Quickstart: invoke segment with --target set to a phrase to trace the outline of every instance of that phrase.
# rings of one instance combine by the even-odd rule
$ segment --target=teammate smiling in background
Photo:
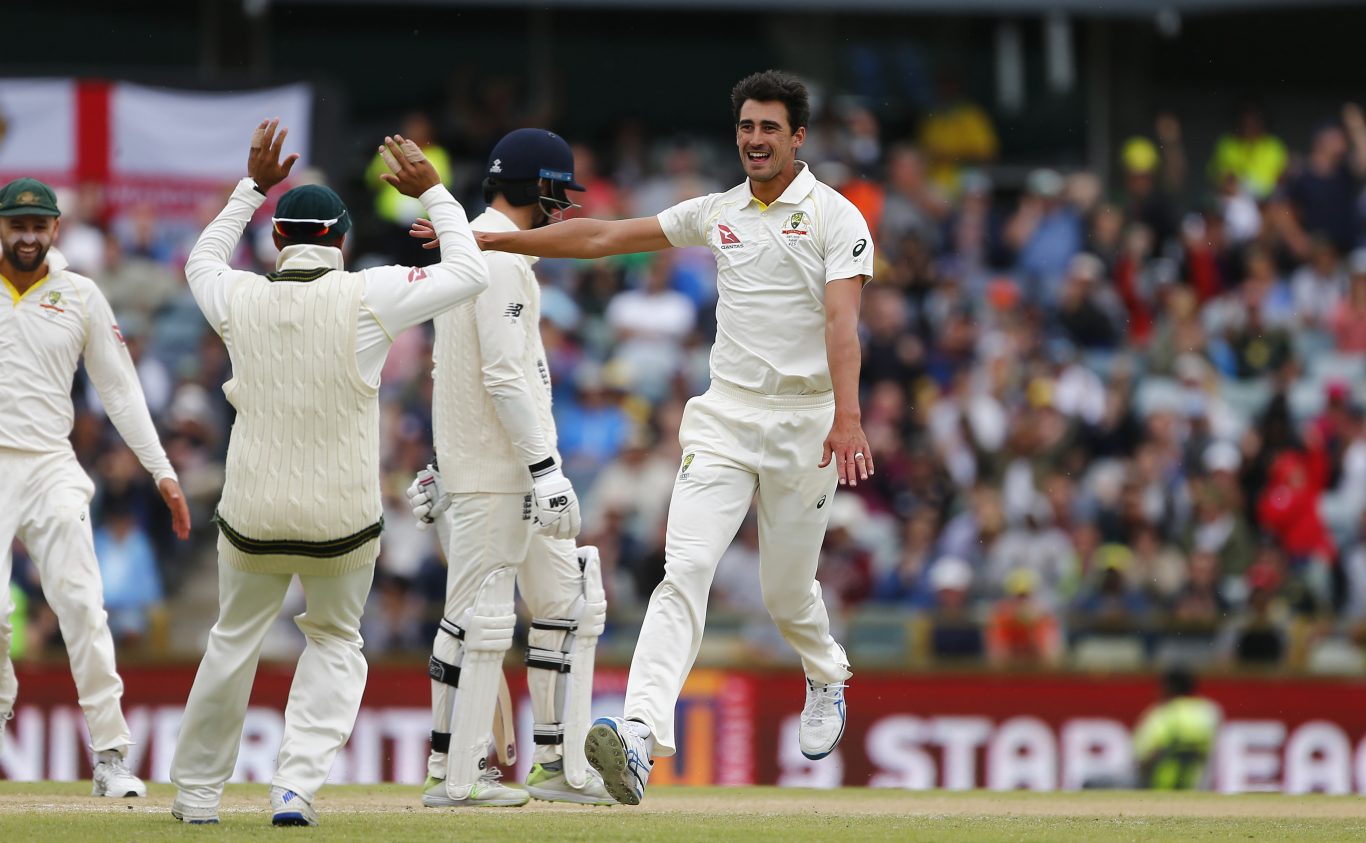
[[[806,677],[806,703],[801,716],[800,745],[808,759],[824,758],[844,734],[844,684],[851,675],[844,649],[834,641],[815,572],[836,483],[855,485],[873,472],[872,455],[862,428],[858,395],[860,352],[857,327],[862,285],[872,276],[873,248],[866,222],[851,203],[815,178],[795,154],[805,140],[810,111],[806,87],[789,74],[769,70],[743,79],[731,92],[737,145],[747,180],[731,190],[686,201],[652,218],[612,221],[580,219],[533,231],[476,233],[481,248],[546,257],[591,258],[688,246],[710,246],[718,264],[717,338],[711,353],[712,387],[688,403],[679,434],[684,454],[668,512],[665,578],[652,595],[632,663],[623,718],[602,718],[590,729],[585,752],[618,802],[639,804],[655,756],[675,754],[674,706],[700,646],[708,592],[719,558],[735,534],[757,492],[763,599],[777,626],[802,659]]]
[[[18,688],[9,654],[11,637],[9,591],[12,539],[17,535],[34,558],[46,598],[57,616],[96,755],[93,796],[146,796],[146,786],[125,767],[125,757],[132,738],[120,707],[123,685],[117,674],[88,509],[95,488],[77,461],[69,440],[73,424],[72,381],[80,357],[115,427],[155,480],[173,518],[173,530],[183,540],[190,534],[190,516],[175,474],[159,441],[135,369],[107,300],[91,280],[66,269],[65,258],[50,249],[58,234],[60,213],[51,188],[35,179],[21,177],[0,189],[0,275],[11,306],[0,305],[0,462],[0,690],[0,735],[12,711]]]

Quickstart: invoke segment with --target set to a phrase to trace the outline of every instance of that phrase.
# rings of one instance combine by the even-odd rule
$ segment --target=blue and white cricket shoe
[[[273,813],[272,822],[273,826],[318,826],[317,814],[308,801],[295,792],[274,785],[270,791],[270,795]]]
[[[829,755],[839,743],[845,731],[846,719],[844,692],[847,684],[841,683],[818,685],[808,678],[805,704],[800,718],[799,743],[803,755],[810,760],[819,760]]]
[[[646,784],[653,765],[646,740],[635,733],[628,722],[621,718],[598,718],[589,729],[585,742],[585,754],[589,763],[601,776],[607,792],[620,804],[637,805],[641,802]]]

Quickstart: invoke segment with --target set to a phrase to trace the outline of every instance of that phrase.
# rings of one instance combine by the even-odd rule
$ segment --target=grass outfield
[[[318,829],[275,829],[270,826],[265,785],[230,785],[225,797],[219,826],[186,827],[168,814],[173,788],[154,784],[147,800],[108,800],[89,797],[89,784],[0,782],[0,842],[99,841],[272,840],[294,835],[332,843],[450,840],[526,843],[541,841],[629,841],[761,840],[794,843],[811,840],[980,841],[1038,841],[1044,843],[1135,841],[1366,841],[1366,801],[1353,797],[1185,794],[1130,792],[1036,793],[958,793],[857,789],[826,791],[768,788],[656,788],[638,808],[531,804],[524,808],[460,810],[423,809],[417,801],[417,788],[388,785],[328,787],[317,801],[322,824]]]

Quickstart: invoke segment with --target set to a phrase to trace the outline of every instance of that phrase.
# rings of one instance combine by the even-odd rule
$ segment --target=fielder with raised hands
[[[116,671],[114,645],[104,608],[100,568],[95,554],[88,506],[95,488],[77,460],[69,440],[73,425],[72,382],[78,363],[83,357],[87,372],[117,430],[155,481],[172,515],[173,530],[180,539],[189,537],[190,516],[174,471],[160,443],[132,361],[107,300],[93,281],[66,268],[65,258],[51,248],[58,234],[60,212],[51,188],[33,178],[20,178],[0,188],[0,283],[8,294],[0,310],[0,523],[0,739],[19,690],[9,655],[11,638],[9,590],[12,539],[17,536],[31,553],[48,601],[58,619],[95,754],[93,796],[146,796],[146,787],[124,764],[131,736],[120,705],[124,685]]]
[[[440,262],[422,269],[387,265],[350,273],[343,268],[342,243],[353,222],[337,194],[319,184],[296,187],[281,196],[272,223],[275,244],[280,250],[276,271],[263,275],[231,269],[228,262],[244,229],[272,187],[285,179],[299,155],[280,158],[286,130],[267,120],[253,134],[246,172],[225,208],[203,233],[190,254],[185,273],[197,303],[228,349],[234,374],[223,390],[237,411],[229,442],[224,489],[215,517],[218,527],[220,609],[186,707],[170,775],[178,790],[171,813],[188,823],[216,823],[223,788],[233,771],[262,642],[295,575],[301,579],[307,609],[294,620],[308,641],[295,673],[285,714],[284,732],[270,794],[274,825],[317,825],[313,800],[353,728],[368,674],[359,629],[383,530],[379,473],[379,381],[382,367],[394,336],[479,293],[487,285],[487,271],[460,206],[414,143],[388,136],[381,150],[392,173],[384,177],[402,193],[422,201],[440,235]]]
[[[460,807],[522,805],[532,796],[549,801],[608,804],[613,801],[587,762],[583,748],[589,721],[595,646],[603,627],[606,609],[596,548],[574,546],[581,522],[577,496],[559,467],[548,370],[539,331],[540,295],[531,257],[489,253],[489,289],[435,320],[433,424],[438,463],[421,472],[408,491],[414,513],[422,523],[434,523],[449,564],[446,605],[429,664],[433,699],[432,750],[423,804]],[[491,206],[470,225],[474,231],[507,232],[537,228],[557,219],[570,204],[565,191],[582,189],[573,179],[573,156],[567,142],[541,129],[520,129],[501,139],[490,155],[483,191]],[[513,763],[510,707],[499,706],[503,658],[511,644],[514,623],[514,577],[533,616],[526,662],[534,719],[535,760],[524,790],[503,785],[496,769],[487,763],[491,730],[502,762]],[[429,223],[420,220],[414,236],[436,237]]]

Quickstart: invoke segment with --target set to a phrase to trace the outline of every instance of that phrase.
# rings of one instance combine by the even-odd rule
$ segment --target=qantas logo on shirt
[[[126,340],[119,327],[116,323],[111,326],[115,337],[120,344],[126,345]]]
[[[424,268],[416,267],[409,271],[408,276],[408,282],[411,283],[426,279],[428,276]]]
[[[719,236],[719,248],[726,249],[742,248],[744,244],[728,225],[722,224],[718,224],[717,228]]]

